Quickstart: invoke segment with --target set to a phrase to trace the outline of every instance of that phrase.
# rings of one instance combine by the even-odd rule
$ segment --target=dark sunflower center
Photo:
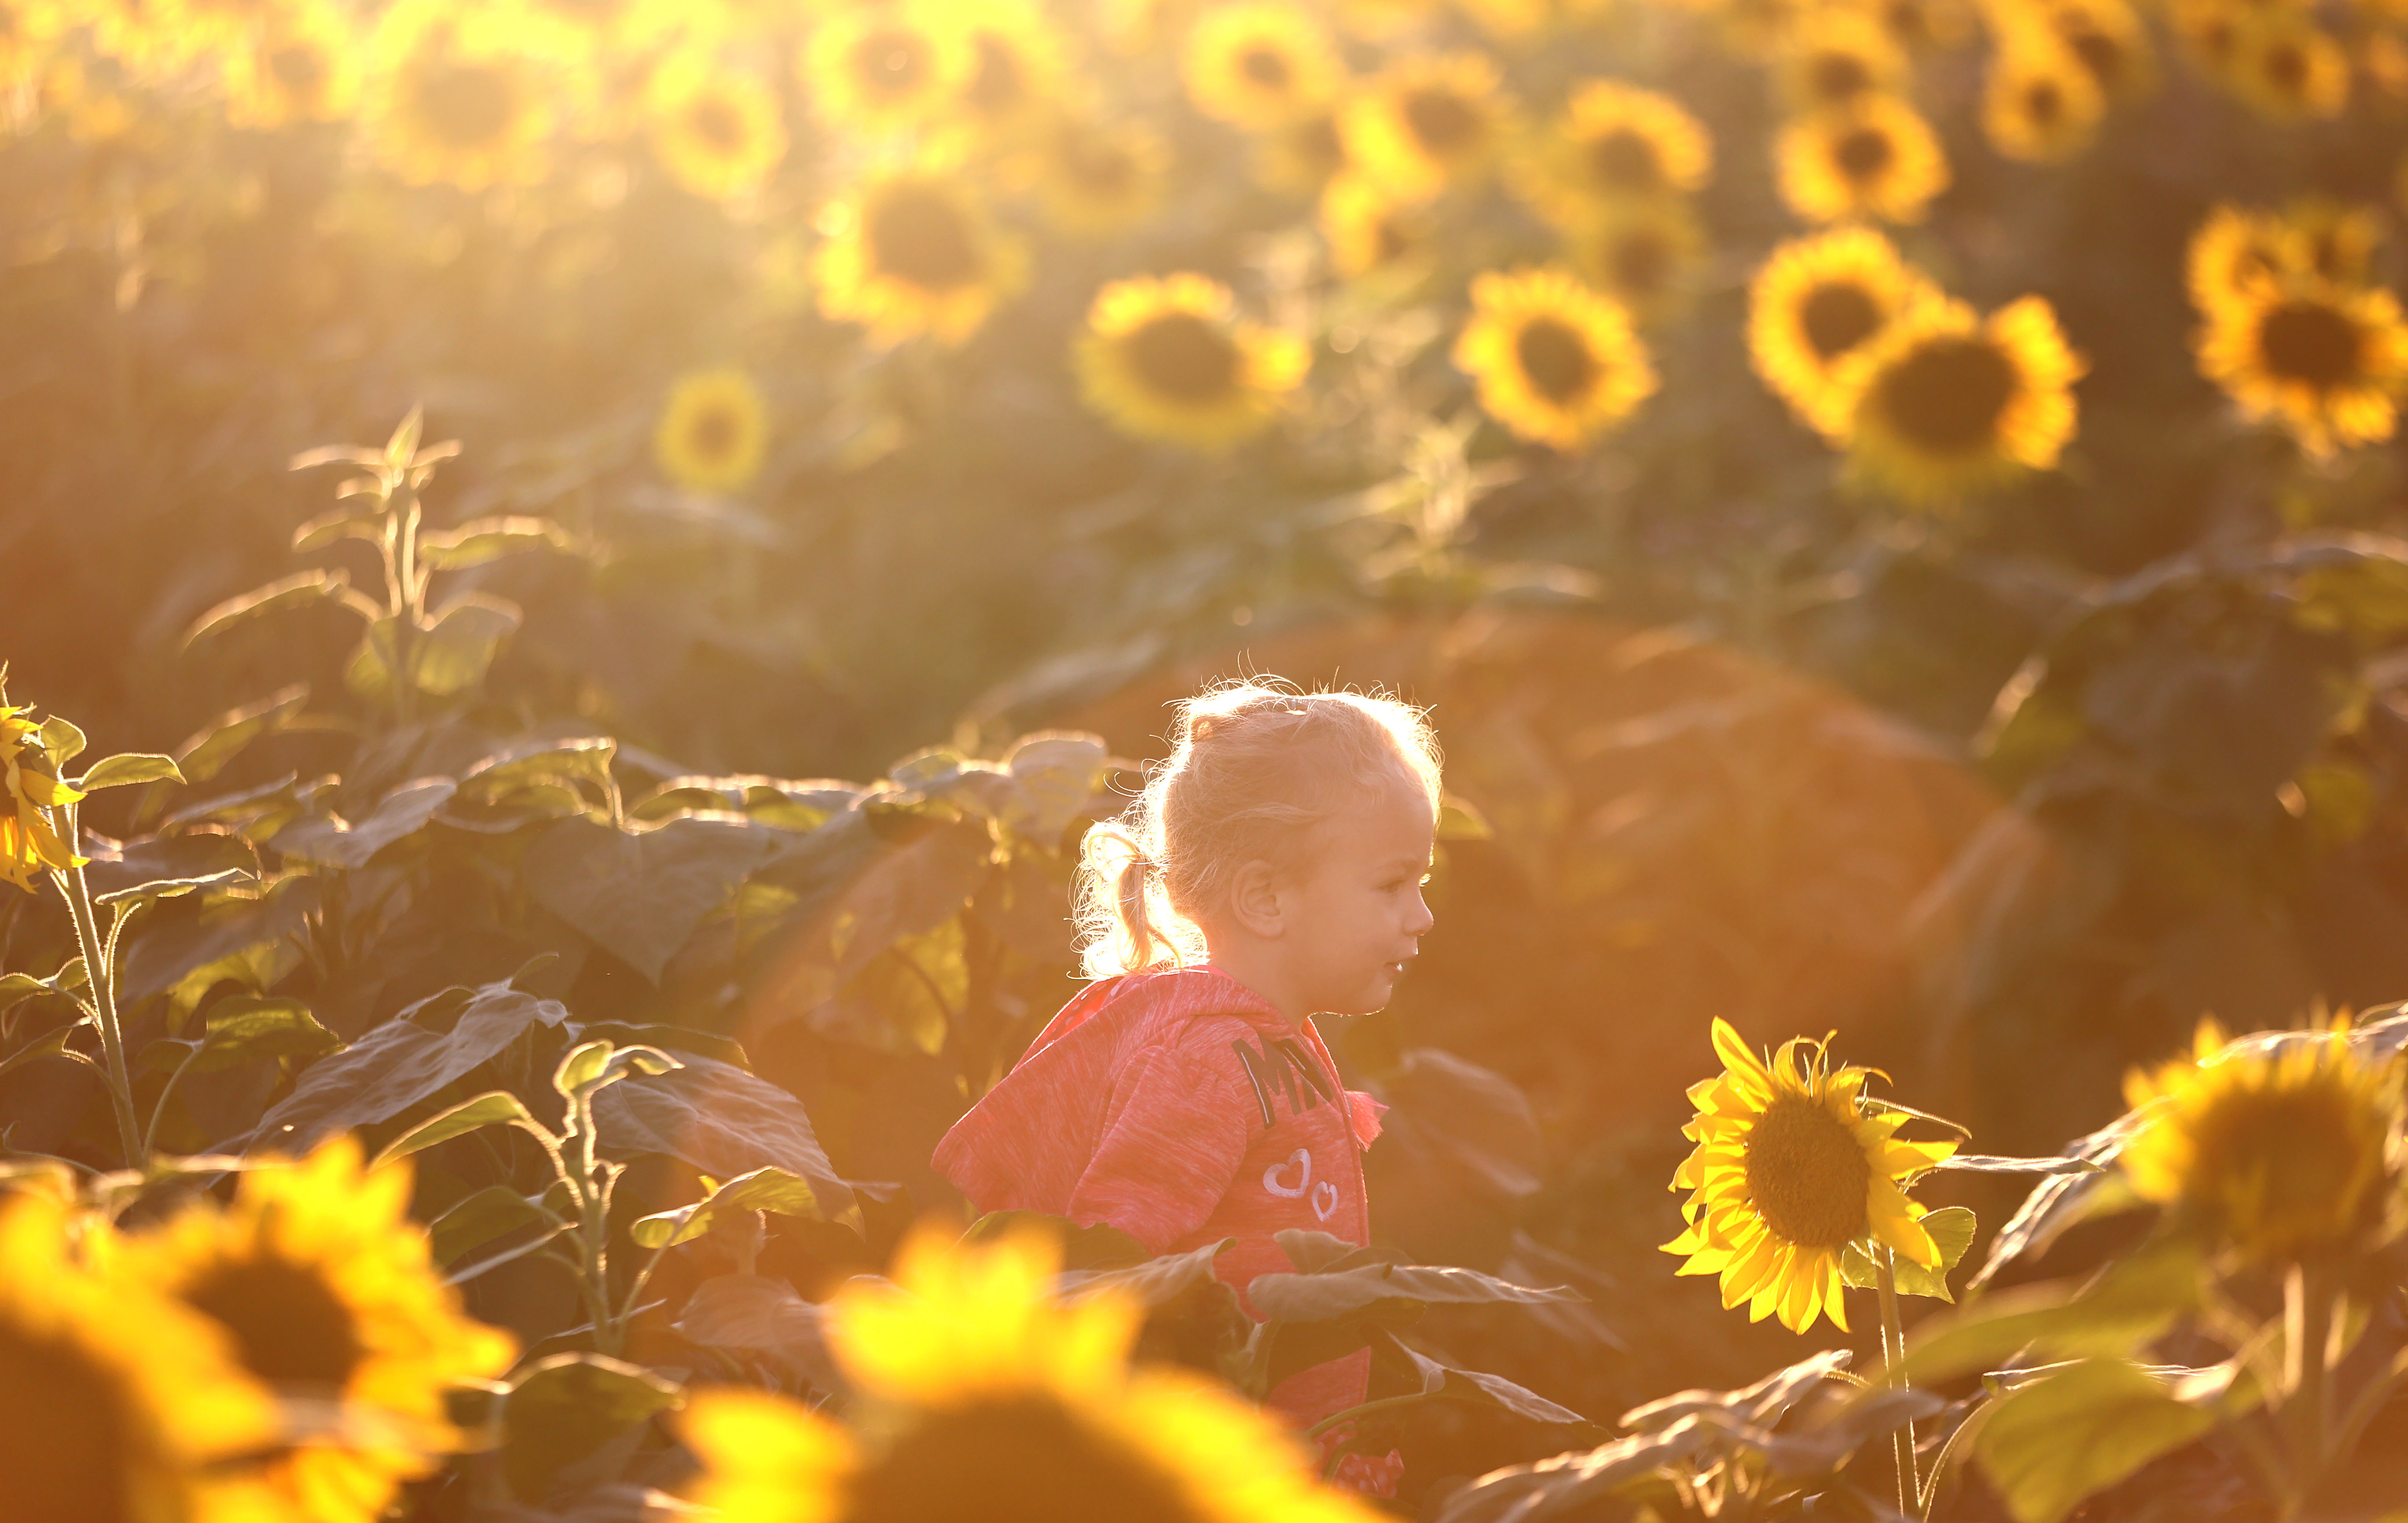
[[[1882,10],[1884,24],[1895,38],[1910,47],[1923,46],[1932,41],[1933,36],[1920,0],[1894,0]]]
[[[1002,116],[1017,109],[1028,95],[1027,85],[1016,53],[1000,39],[991,34],[981,34],[976,40],[976,69],[966,94],[974,109],[990,116]]]
[[[1459,94],[1439,88],[1418,88],[1406,92],[1400,106],[1401,114],[1417,143],[1431,157],[1443,159],[1461,154],[1477,145],[1484,126],[1482,113]]]
[[[1810,67],[1808,77],[1809,91],[1816,99],[1828,103],[1844,103],[1870,90],[1874,82],[1870,69],[1863,59],[1854,53],[1828,52],[1815,57]]]
[[[2034,124],[2044,129],[2059,124],[2064,115],[2064,101],[2060,87],[2053,80],[2042,79],[2032,82],[2026,91],[2026,113]]]
[[[299,98],[307,99],[316,96],[324,81],[327,72],[325,59],[314,49],[305,45],[285,44],[272,48],[265,55],[269,73],[288,93]]]
[[[1071,1516],[1122,1523],[1203,1523],[1178,1480],[1124,1442],[1103,1435],[1051,1400],[983,1401],[927,1415],[874,1462],[853,1475],[840,1517],[843,1523],[1055,1523]]]
[[[693,453],[706,460],[716,462],[724,459],[734,452],[741,434],[740,424],[731,409],[714,406],[701,411],[690,422],[686,441]]]
[[[29,1337],[13,1324],[0,1324],[0,1462],[8,1476],[10,1516],[86,1523],[130,1523],[137,1516],[131,1491],[148,1457],[137,1451],[136,1434],[127,1422],[127,1396],[113,1378],[65,1340]]]
[[[1114,199],[1128,194],[1140,176],[1136,162],[1126,151],[1098,134],[1073,133],[1065,135],[1058,145],[1062,173],[1084,193],[1101,199]]]
[[[2285,96],[2296,96],[2303,93],[2308,72],[2306,55],[2303,50],[2289,42],[2280,42],[2270,48],[2264,58],[2263,68],[2266,80]]]
[[[724,100],[708,99],[696,102],[689,113],[689,124],[695,136],[721,152],[732,151],[741,146],[745,137],[743,122],[738,112]]]
[[[1874,180],[1890,167],[1896,156],[1895,145],[1887,133],[1878,127],[1869,125],[1852,128],[1838,138],[1832,149],[1832,161],[1842,175],[1850,181],[1860,184]]]
[[[1401,258],[1412,248],[1412,237],[1398,217],[1383,214],[1375,223],[1376,262],[1384,265]]]
[[[2361,338],[2358,327],[2345,315],[2322,302],[2290,299],[2270,309],[2260,323],[2259,339],[2269,371],[2283,380],[2298,381],[2318,389],[2333,388],[2358,377]]]
[[[2198,1131],[2192,1178],[2186,1195],[2222,1214],[2225,1228],[2267,1249],[2295,1249],[2316,1243],[2335,1243],[2362,1228],[2380,1206],[2381,1171],[2369,1136],[2352,1125],[2350,1100],[2331,1088],[2240,1091],[2228,1096],[2203,1117]]]
[[[1287,136],[1287,145],[1297,160],[1312,172],[1325,176],[1335,172],[1345,164],[1345,149],[1333,117],[1318,116],[1297,125]]]
[[[2078,28],[2066,38],[2071,50],[2103,90],[2114,91],[2124,81],[2128,69],[2126,50],[2121,43],[2104,32],[2090,28]]]
[[[1878,383],[1881,411],[1910,442],[1936,453],[1961,453],[1985,449],[1995,440],[2000,419],[2015,392],[2018,377],[2014,364],[1995,344],[1979,338],[1959,337],[1928,341],[1888,369]]]
[[[1642,301],[1660,294],[1669,282],[1674,265],[1674,251],[1670,241],[1661,231],[1647,226],[1627,229],[1610,242],[1604,263],[1616,290]]]
[[[865,215],[864,232],[876,269],[926,290],[947,290],[973,283],[980,277],[982,263],[972,229],[956,205],[932,189],[904,185],[875,198]]]
[[[1812,1248],[1837,1248],[1864,1235],[1869,1228],[1869,1187],[1873,1174],[1864,1148],[1847,1124],[1821,1103],[1801,1095],[1783,1094],[1775,1099],[1748,1133],[1743,1171],[1756,1211],[1773,1233],[1791,1243]]]
[[[2338,280],[2345,273],[2351,262],[2345,255],[2339,238],[2330,230],[2317,233],[2311,240],[2311,265],[2320,276],[2329,280]]]
[[[1269,92],[1285,92],[1293,82],[1293,73],[1287,58],[1275,49],[1264,45],[1246,49],[1239,60],[1240,72],[1254,85]]]
[[[1592,174],[1600,184],[1625,194],[1648,194],[1664,188],[1668,176],[1654,141],[1643,134],[1630,128],[1618,128],[1603,134],[1589,144],[1588,159]]]
[[[1515,338],[1516,361],[1534,390],[1550,402],[1559,406],[1569,405],[1585,393],[1597,379],[1600,366],[1582,336],[1568,324],[1551,317],[1540,317],[1526,323]]]
[[[1860,345],[1880,328],[1884,317],[1880,307],[1861,285],[1836,281],[1815,285],[1799,307],[1799,322],[1807,342],[1826,364]]]
[[[898,27],[870,32],[854,47],[853,59],[857,79],[873,93],[891,99],[904,98],[922,87],[927,79],[931,61],[926,40],[914,31]]]
[[[317,1270],[270,1257],[222,1263],[203,1273],[185,1292],[184,1299],[196,1309],[223,1325],[234,1338],[240,1364],[270,1386],[342,1391],[365,1354],[352,1314]]]
[[[417,77],[414,97],[417,118],[445,143],[463,148],[474,148],[493,142],[506,132],[515,116],[517,101],[511,79],[502,69],[491,65],[442,63],[422,70]]]
[[[1238,386],[1240,355],[1230,338],[1211,323],[1190,312],[1169,312],[1150,320],[1123,339],[1128,362],[1140,382],[1152,392],[1182,403],[1206,405],[1225,400]]]

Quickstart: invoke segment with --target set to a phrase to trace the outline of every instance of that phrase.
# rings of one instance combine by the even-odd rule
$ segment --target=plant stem
[[[84,961],[104,1052],[107,1080],[116,1116],[125,1168],[144,1170],[148,1161],[141,1128],[135,1113],[131,1082],[114,996],[115,970],[109,959],[109,949],[100,935],[84,869],[79,866],[51,874],[68,905]],[[80,839],[78,809],[71,803],[62,807],[66,845],[72,855]]]
[[[1893,1252],[1886,1244],[1876,1243],[1874,1257],[1878,1272],[1878,1286],[1886,1384],[1893,1387],[1903,1386],[1904,1339],[1896,1288]],[[1915,1460],[1913,1427],[1911,1419],[1892,1431],[1892,1444],[1900,1512],[1912,1517],[1920,1517],[1921,1489]]]
[[[2284,1413],[2299,1489],[2286,1513],[2296,1513],[2321,1476],[2326,1452],[2325,1416],[2328,1406],[2328,1344],[2330,1334],[2331,1300],[2320,1275],[2314,1274],[2304,1266],[2293,1265],[2285,1278],[2286,1383],[2287,1389]]]

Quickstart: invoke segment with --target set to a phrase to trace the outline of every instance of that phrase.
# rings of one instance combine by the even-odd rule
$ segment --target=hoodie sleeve
[[[1081,1225],[1107,1224],[1128,1233],[1154,1254],[1160,1254],[1201,1226],[1228,1193],[1247,1149],[1257,1102],[1234,1054],[1219,1055],[1186,1047],[1156,1048],[1137,1053],[1117,1076],[1103,1134],[1074,1190],[1068,1215]]]

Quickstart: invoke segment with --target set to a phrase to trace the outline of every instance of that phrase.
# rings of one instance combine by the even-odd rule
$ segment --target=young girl
[[[942,1140],[932,1161],[978,1210],[1025,1209],[1123,1229],[1156,1256],[1232,1239],[1216,1270],[1240,1295],[1259,1273],[1294,1270],[1272,1234],[1307,1228],[1367,1245],[1369,1227],[1359,1155],[1380,1132],[1376,1101],[1344,1088],[1312,1014],[1369,1013],[1384,1005],[1432,919],[1420,892],[1430,863],[1440,793],[1440,755],[1420,712],[1394,700],[1256,681],[1219,686],[1180,705],[1170,754],[1118,823],[1096,825],[1086,838],[1076,892],[1085,971],[1096,981],[1054,1016],[1012,1070]],[[1294,1374],[1269,1394],[1270,1404],[1303,1426],[1364,1401],[1370,1358],[1366,1350]],[[1399,1462],[1349,1456],[1340,1477],[1381,1495],[1392,1492]]]

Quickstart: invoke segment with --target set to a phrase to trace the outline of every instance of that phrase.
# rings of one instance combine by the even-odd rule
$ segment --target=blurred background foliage
[[[95,797],[95,888],[240,870],[143,912],[121,994],[163,1148],[239,1148],[291,1118],[389,1130],[490,1083],[541,1088],[565,1021],[681,1053],[646,1167],[721,1176],[768,1162],[861,1191],[867,1237],[781,1222],[761,1253],[806,1290],[877,1262],[912,1211],[947,1204],[927,1151],[1072,988],[1064,892],[1078,834],[1160,749],[1166,701],[1238,669],[1388,687],[1434,710],[1454,792],[1428,952],[1392,1013],[1347,1027],[1340,1056],[1397,1109],[1372,1163],[1381,1234],[1415,1256],[1588,1289],[1594,1307],[1444,1332],[1546,1397],[1595,1414],[1694,1384],[1740,1385],[1797,1346],[1659,1272],[1684,1099],[1715,1013],[1757,1041],[1829,1027],[1999,1153],[2042,1153],[2118,1114],[2117,1080],[2213,1014],[2243,1030],[2408,988],[2408,585],[2389,400],[2408,376],[2395,282],[2408,22],[2382,5],[2100,0],[1464,0],[1207,7],[1180,0],[796,1],[5,0],[0,164],[0,549],[11,690],[117,750],[172,751],[186,780]],[[1897,336],[1782,395],[1749,332],[1769,260],[1827,222],[1878,226],[1899,257]],[[350,1096],[307,1042],[179,1064],[263,1000],[302,1008],[325,1042],[433,1042],[426,1084]],[[108,1159],[108,1108],[89,1072],[32,1062],[0,1077],[11,1147]],[[1982,328],[2005,392],[1907,360],[2026,296],[2071,355]],[[0,900],[6,967],[47,976],[73,949],[59,903]],[[529,1161],[450,1144],[423,1160],[420,1211],[435,1216]],[[539,1343],[561,1318],[528,1265],[480,1276],[478,1310]],[[1658,108],[1612,158],[1605,79],[1657,93]],[[516,980],[540,999],[479,1025],[444,990]],[[6,1017],[12,1051],[45,1040],[58,997],[25,993]],[[1459,1468],[1527,1457],[1455,1414]],[[2224,207],[2234,261],[2200,239]]]

